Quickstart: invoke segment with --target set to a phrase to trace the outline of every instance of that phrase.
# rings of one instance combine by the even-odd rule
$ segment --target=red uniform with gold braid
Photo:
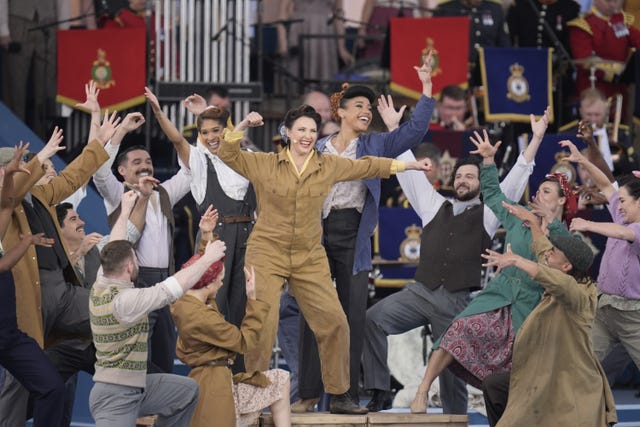
[[[606,60],[626,62],[628,57],[630,48],[640,48],[640,30],[632,26],[634,20],[633,16],[622,12],[615,14],[608,18],[599,13],[593,6],[588,13],[569,22],[570,34],[570,42],[573,58],[577,60],[594,55]],[[595,86],[599,89],[608,97],[618,93],[626,94],[626,85],[612,81],[614,77],[614,73],[602,71],[598,69],[595,74],[596,78]],[[589,76],[590,72],[589,67],[580,65],[577,74],[577,88],[578,94],[590,86]]]

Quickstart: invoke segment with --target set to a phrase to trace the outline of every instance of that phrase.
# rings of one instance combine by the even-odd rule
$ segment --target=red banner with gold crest
[[[423,58],[429,50],[433,50],[432,78],[434,98],[438,95],[443,87],[450,85],[458,85],[466,89],[468,78],[469,37],[469,17],[437,17],[433,18],[391,18],[391,89],[402,94],[417,99],[421,96],[422,86],[412,66],[419,66]]]
[[[72,106],[85,101],[84,85],[90,80],[95,80],[100,91],[99,97],[100,107],[112,110],[120,110],[145,102],[144,89],[146,82],[146,36],[145,29],[105,29],[101,30],[61,30],[57,32],[58,49],[57,72],[58,80],[56,101]]]

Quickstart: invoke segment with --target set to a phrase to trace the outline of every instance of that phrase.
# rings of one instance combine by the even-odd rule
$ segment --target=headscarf
[[[564,208],[563,219],[568,223],[575,217],[578,211],[578,194],[575,193],[572,187],[569,183],[565,174],[559,173],[546,174],[545,179],[549,179],[557,182],[559,185],[564,196],[566,200],[565,206]]]
[[[191,289],[199,289],[204,287],[208,285],[215,280],[222,271],[224,264],[224,257],[218,261],[211,264],[198,281]],[[184,263],[182,267],[183,269],[191,265],[203,256],[201,253],[196,253],[188,260]]]

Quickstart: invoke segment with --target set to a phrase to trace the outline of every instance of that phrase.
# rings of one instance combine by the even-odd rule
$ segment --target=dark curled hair
[[[127,262],[135,256],[133,252],[133,246],[129,241],[123,240],[117,240],[108,243],[105,245],[100,254],[100,261],[105,275],[111,275],[120,273]]]
[[[63,227],[63,222],[66,218],[68,211],[74,209],[74,207],[71,203],[65,202],[57,204],[56,207],[56,214],[58,222],[61,228]]]
[[[473,155],[467,157],[458,159],[455,164],[452,170],[452,176],[451,174],[452,183],[455,178],[457,171],[461,166],[468,165],[472,165],[478,167],[478,177],[480,174],[480,166],[482,159],[478,156]]]
[[[344,94],[349,85],[348,83],[343,83],[341,90],[332,94],[330,98],[330,106],[333,118],[337,123],[341,123],[341,119],[338,114],[338,108],[344,108],[347,100],[343,100]]]
[[[619,178],[618,180],[620,188],[624,187],[632,198],[636,201],[640,196],[640,179],[631,174],[625,175]]]
[[[118,167],[122,166],[127,160],[127,157],[129,152],[141,150],[142,151],[148,152],[146,148],[147,147],[145,147],[141,145],[135,145],[130,147],[129,147],[123,151],[119,154],[118,155],[115,162],[115,166]]]
[[[305,104],[300,106],[296,108],[290,109],[285,115],[283,123],[286,128],[290,130],[296,120],[302,117],[308,117],[314,120],[319,131],[321,123],[321,118],[320,114],[316,112],[314,108],[310,106]],[[289,146],[290,142],[288,139],[286,142],[283,139],[283,148]]]
[[[201,131],[202,124],[204,120],[213,120],[219,122],[222,126],[226,125],[228,121],[230,116],[230,112],[225,108],[212,106],[206,108],[201,114],[197,116],[196,121],[196,125],[199,132]]]

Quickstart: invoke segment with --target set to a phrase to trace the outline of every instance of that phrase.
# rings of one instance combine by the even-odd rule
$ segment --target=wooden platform
[[[291,414],[291,421],[292,427],[313,426],[336,427],[372,427],[376,426],[397,427],[414,427],[418,426],[439,427],[468,427],[468,416],[464,415],[428,414],[392,413],[373,413],[365,415],[339,415],[314,412],[316,413],[298,414]],[[267,427],[273,426],[272,418],[270,414],[263,414],[260,418],[260,426]]]

